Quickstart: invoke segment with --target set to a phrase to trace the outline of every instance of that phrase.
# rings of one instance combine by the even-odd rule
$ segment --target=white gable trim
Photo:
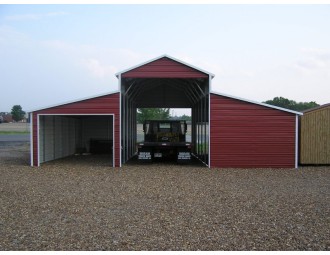
[[[110,92],[97,95],[91,96],[93,97],[88,97],[74,100],[53,105],[36,109],[30,110],[29,109],[28,113],[32,113],[33,112],[47,109],[56,107],[73,103],[76,103],[82,101],[96,98],[100,97],[115,94],[120,92],[118,91],[112,91],[114,92]]]
[[[212,91],[209,93],[213,94],[230,98],[246,102],[259,105],[270,108],[278,110],[283,111],[294,114],[299,115],[303,115],[303,113],[287,109],[280,107],[275,106],[267,104],[254,101],[237,97],[222,93],[214,92]]]
[[[142,66],[150,63],[165,57],[182,64],[192,68],[196,70],[204,73],[212,77],[210,78],[214,78],[215,76],[215,75],[211,73],[199,68],[172,57],[168,55],[164,54],[164,55],[158,57],[142,63],[134,66],[130,68],[124,70],[115,74],[117,78],[122,74],[132,70],[138,68]]]

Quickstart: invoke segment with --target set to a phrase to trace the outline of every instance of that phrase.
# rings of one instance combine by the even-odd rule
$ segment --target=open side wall
[[[52,116],[40,115],[39,118],[39,163],[41,163],[56,159],[65,157],[74,154],[76,149],[77,134],[76,133],[77,120],[73,118],[68,117],[58,116],[50,115]]]
[[[70,148],[75,144],[75,148],[81,145],[76,142],[85,143],[91,136],[90,131],[94,133],[92,136],[96,136],[99,131],[93,122],[88,121],[88,116],[112,116],[112,121],[111,130],[109,127],[109,118],[108,120],[107,128],[103,128],[104,132],[112,132],[114,139],[114,148],[113,152],[114,162],[114,166],[120,167],[120,138],[119,97],[119,93],[114,93],[108,95],[97,97],[76,102],[70,103],[35,111],[31,113],[32,127],[31,165],[35,166],[39,166],[43,159],[53,159],[69,155],[74,150]],[[52,138],[49,144],[41,144],[42,138],[45,135]],[[106,123],[104,119],[93,119],[92,121]],[[84,129],[78,129],[85,120]],[[77,140],[77,136],[83,134],[78,132],[84,132],[82,137]],[[58,145],[54,147],[53,142],[55,138]],[[64,141],[67,136],[70,141]],[[63,148],[68,145],[69,149]],[[73,118],[75,115],[77,118]]]
[[[131,97],[129,93],[123,92],[121,98],[121,138],[122,136],[121,143],[122,148],[121,153],[121,162],[123,163],[127,162],[130,158],[134,156],[136,152],[136,144],[137,136],[136,132],[137,128],[136,113],[137,109],[134,102]]]
[[[208,91],[202,91],[198,100],[193,106],[192,109],[192,142],[193,146],[192,151],[194,155],[202,161],[205,165],[209,165],[209,95]]]
[[[296,142],[297,116],[294,114],[243,101],[211,93],[211,107],[210,111],[211,121],[210,127],[211,137],[210,141],[211,157],[210,167],[217,167],[260,168],[267,167],[290,168],[296,167],[296,157],[297,147]]]

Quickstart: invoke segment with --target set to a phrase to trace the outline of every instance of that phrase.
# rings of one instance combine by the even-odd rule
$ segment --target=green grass
[[[201,144],[196,144],[196,148],[199,153],[208,153],[208,145],[205,143],[199,143]]]
[[[0,131],[0,135],[8,135],[15,134],[19,135],[30,134],[30,132],[28,131]]]

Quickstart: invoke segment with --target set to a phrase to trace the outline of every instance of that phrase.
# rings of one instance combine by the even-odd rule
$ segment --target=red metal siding
[[[33,162],[34,166],[37,166],[38,158],[38,144],[37,137],[38,133],[37,128],[37,114],[114,114],[115,116],[114,124],[115,128],[115,166],[118,167],[120,166],[120,114],[119,116],[120,97],[119,93],[117,93],[108,95],[94,98],[72,103],[54,107],[34,112],[33,113]]]
[[[211,106],[210,113],[211,119],[210,128],[211,132],[210,137],[211,160],[210,167],[221,167],[258,168],[266,167],[295,168],[295,131],[296,115],[290,113],[247,102],[222,96],[211,94]]]
[[[208,78],[208,74],[202,72],[165,57],[160,59],[159,59],[126,72],[122,74],[122,78]]]

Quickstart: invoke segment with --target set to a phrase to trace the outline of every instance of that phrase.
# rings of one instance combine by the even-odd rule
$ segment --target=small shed
[[[303,116],[300,117],[300,164],[330,164],[330,103],[305,111]]]

